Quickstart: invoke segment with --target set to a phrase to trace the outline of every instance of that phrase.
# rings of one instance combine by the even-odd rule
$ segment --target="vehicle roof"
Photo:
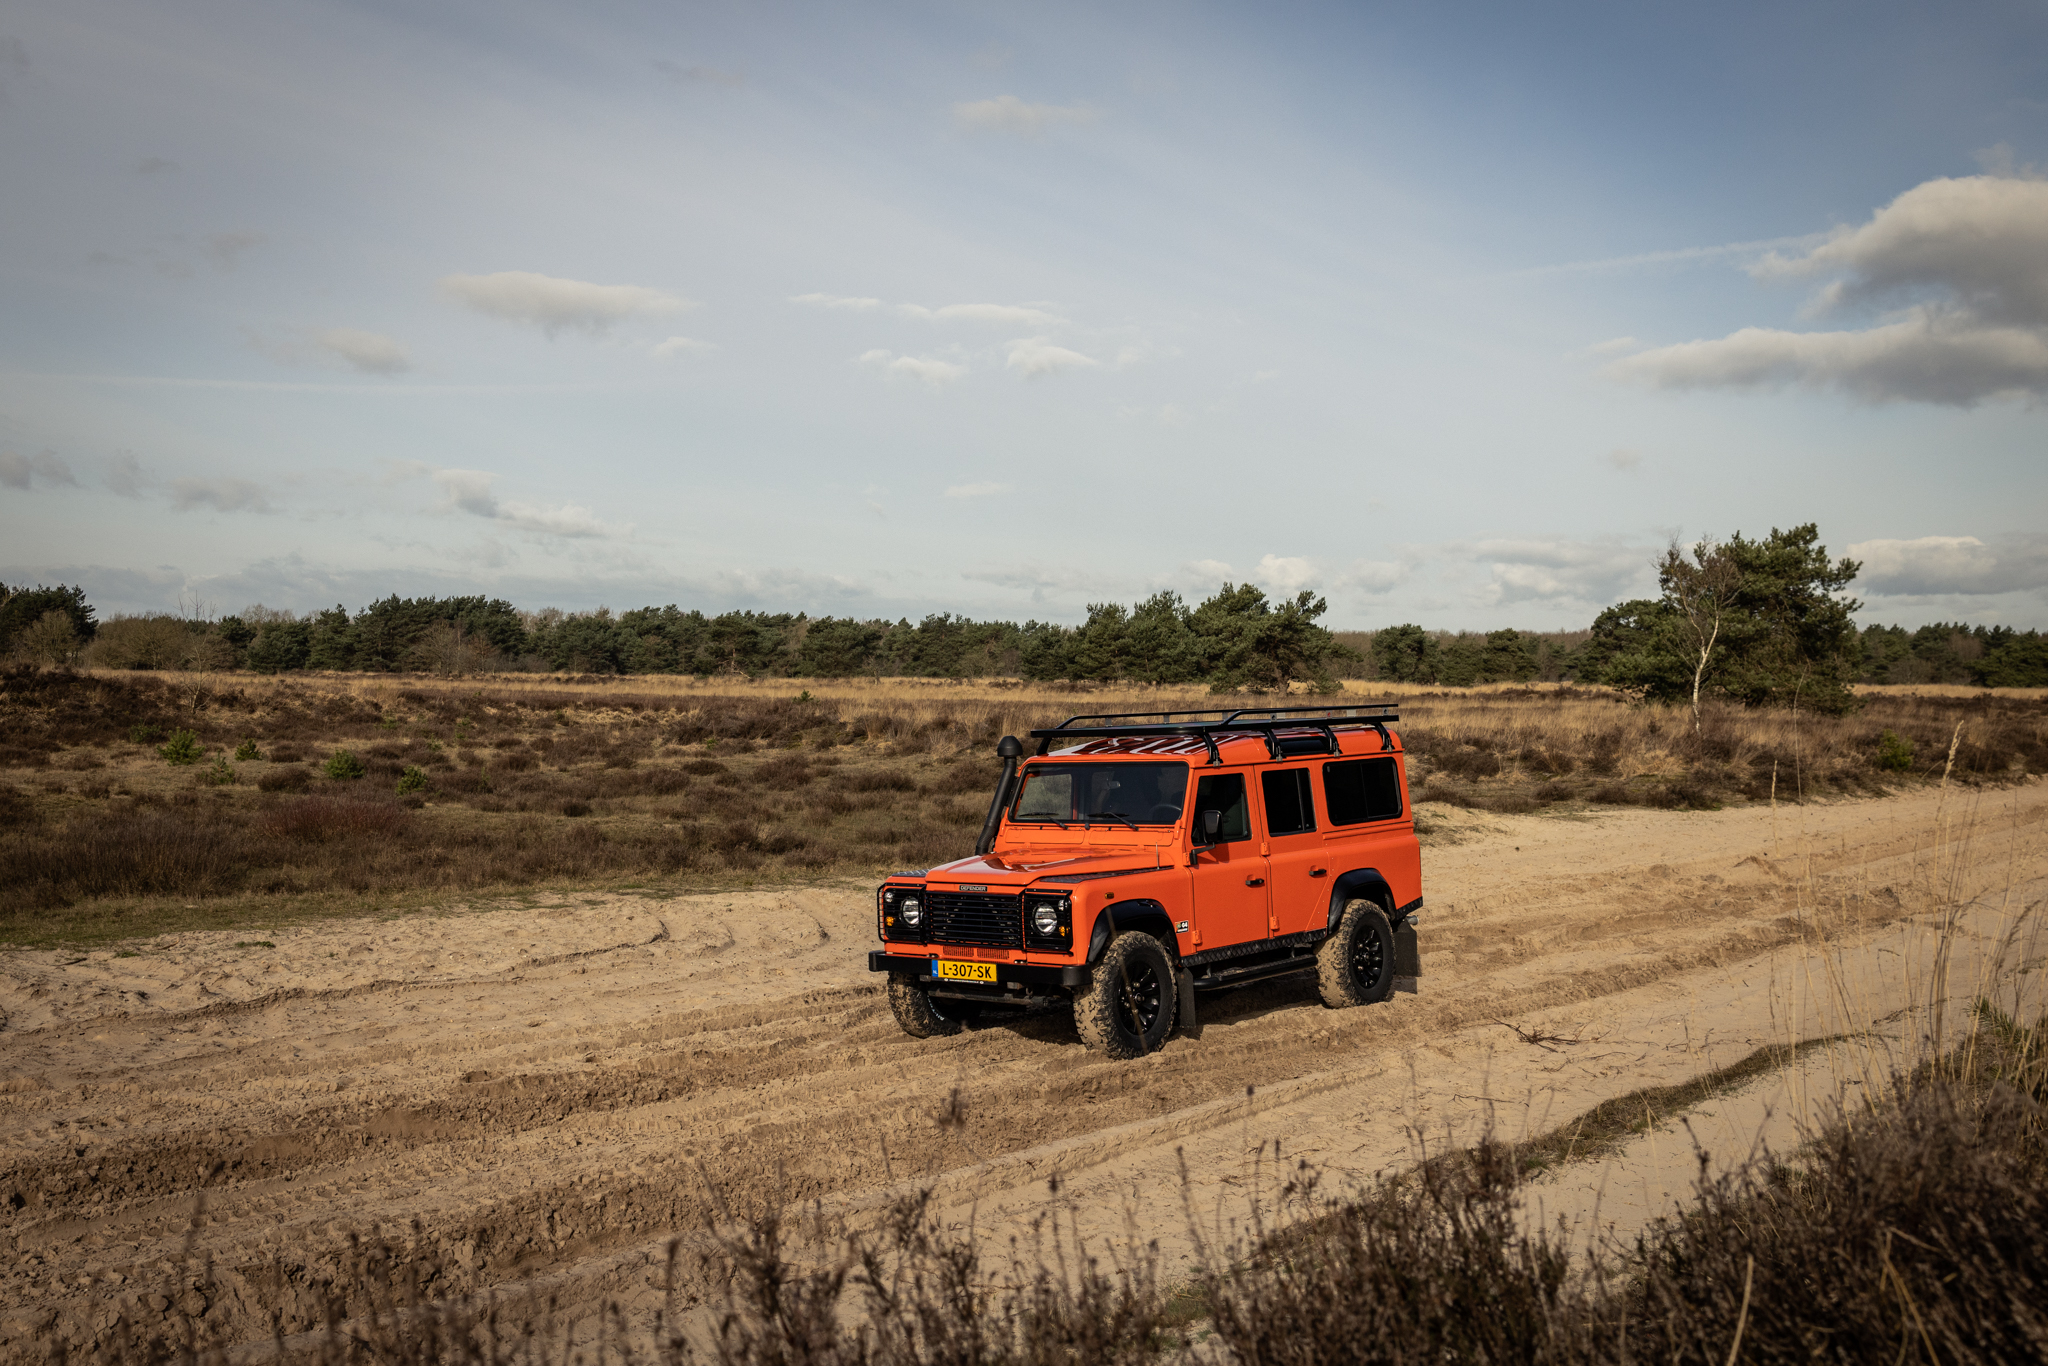
[[[1194,735],[1168,735],[1160,736],[1125,736],[1090,739],[1074,747],[1050,751],[1041,759],[1106,761],[1127,760],[1183,760],[1211,766],[1208,740]],[[1398,732],[1388,731],[1390,746],[1382,749],[1376,731],[1341,729],[1334,732],[1339,745],[1336,756],[1326,752],[1273,755],[1262,733],[1213,733],[1219,757],[1226,766],[1403,752]],[[1279,742],[1324,740],[1324,733],[1314,727],[1273,731]]]

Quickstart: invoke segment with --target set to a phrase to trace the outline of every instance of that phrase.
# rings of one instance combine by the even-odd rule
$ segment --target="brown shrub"
[[[283,802],[264,811],[255,822],[258,830],[269,837],[313,841],[361,835],[392,836],[404,828],[408,819],[405,810],[392,803],[346,798],[310,796]]]
[[[309,769],[293,765],[286,765],[275,760],[258,778],[257,787],[264,792],[303,792],[308,789],[312,775]]]

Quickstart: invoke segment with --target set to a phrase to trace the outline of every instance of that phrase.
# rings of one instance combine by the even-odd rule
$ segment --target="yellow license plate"
[[[933,976],[940,979],[992,982],[997,980],[996,964],[991,963],[971,962],[933,959]]]

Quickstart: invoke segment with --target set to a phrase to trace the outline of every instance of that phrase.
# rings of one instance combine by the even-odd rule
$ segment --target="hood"
[[[1025,858],[995,854],[972,857],[933,867],[924,875],[927,883],[975,883],[1019,887],[1042,878],[1134,871],[1152,871],[1155,867],[1172,866],[1155,860],[1152,850],[1139,851],[1126,850],[1093,854],[1065,854],[1047,850],[1046,856]]]

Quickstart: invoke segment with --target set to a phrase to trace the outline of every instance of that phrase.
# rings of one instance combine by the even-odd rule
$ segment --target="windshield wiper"
[[[1125,814],[1118,812],[1097,812],[1089,814],[1088,819],[1112,819],[1120,821],[1135,833],[1139,827]]]
[[[1067,823],[1049,815],[1013,816],[1013,820],[1019,823],[1053,823],[1063,830],[1067,829]]]

